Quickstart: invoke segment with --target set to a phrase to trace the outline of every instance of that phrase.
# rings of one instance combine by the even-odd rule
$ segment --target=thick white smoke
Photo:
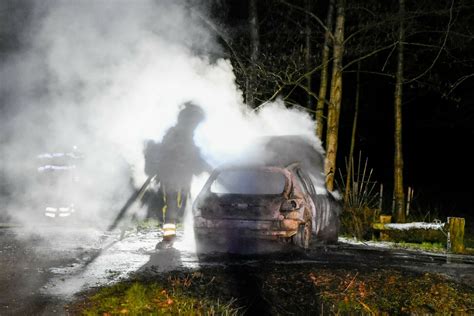
[[[250,110],[243,102],[242,93],[236,85],[231,63],[227,60],[206,57],[206,51],[216,54],[219,50],[213,34],[192,11],[175,1],[34,1],[31,27],[24,35],[27,50],[9,57],[0,69],[6,103],[6,116],[2,118],[3,129],[10,132],[2,145],[3,157],[9,188],[15,202],[7,207],[15,218],[30,218],[26,210],[34,211],[47,189],[32,185],[31,177],[36,173],[36,156],[42,152],[69,151],[75,144],[86,156],[81,177],[81,189],[76,192],[84,213],[90,218],[105,214],[114,215],[131,191],[129,165],[135,187],[145,180],[143,154],[144,142],[149,139],[160,141],[167,129],[176,123],[178,113],[183,102],[190,101],[202,107],[207,117],[195,132],[195,140],[206,160],[213,166],[235,159],[258,136],[296,134],[308,135],[318,147],[320,142],[313,137],[314,123],[306,113],[296,110],[289,110],[280,102],[266,105],[258,113]]]

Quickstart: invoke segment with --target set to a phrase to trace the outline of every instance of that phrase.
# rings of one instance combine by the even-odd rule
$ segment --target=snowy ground
[[[161,239],[161,232],[157,229],[149,229],[145,231],[128,231],[122,240],[119,232],[102,236],[101,241],[102,249],[95,249],[95,253],[85,257],[80,262],[66,266],[53,267],[49,270],[55,275],[47,284],[43,292],[47,294],[69,298],[78,292],[93,287],[110,284],[128,278],[130,274],[142,270],[159,251],[154,248]],[[193,252],[194,246],[184,235],[180,230],[178,240],[173,247],[180,252],[180,262],[166,262],[162,261],[160,265],[156,265],[158,271],[163,271],[175,269],[180,267],[185,268],[198,268],[198,263],[197,258]]]

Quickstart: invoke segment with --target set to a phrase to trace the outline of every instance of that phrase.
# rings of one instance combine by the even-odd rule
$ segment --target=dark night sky
[[[466,216],[471,214],[473,207],[473,195],[474,189],[469,175],[474,174],[470,145],[474,136],[473,127],[469,122],[461,122],[467,118],[461,115],[462,110],[435,95],[417,96],[417,92],[406,88],[404,107],[404,124],[403,137],[405,172],[405,184],[414,188],[417,206],[423,209],[439,210],[442,215],[453,214]],[[380,84],[376,89],[377,82],[367,83],[365,96],[370,97],[362,97],[361,102],[364,109],[361,113],[358,138],[359,142],[358,146],[369,159],[370,163],[374,168],[378,178],[385,185],[390,186],[392,180],[393,152],[393,129],[392,86]],[[343,142],[341,150],[347,153],[348,141],[351,125],[350,117],[346,117],[342,122],[341,135]],[[469,103],[469,93],[463,97]]]
[[[415,206],[424,212],[429,210],[442,216],[448,215],[471,216],[474,212],[472,176],[474,169],[470,152],[474,133],[474,94],[472,78],[467,80],[447,97],[443,97],[450,85],[460,77],[474,73],[472,23],[473,7],[468,2],[434,1],[425,1],[407,4],[407,11],[413,16],[408,23],[407,42],[423,43],[440,47],[449,17],[447,10],[452,3],[455,8],[450,36],[442,53],[426,76],[404,86],[403,109],[404,120],[403,137],[405,172],[405,185],[415,189]],[[394,79],[364,72],[361,76],[361,106],[356,147],[356,152],[362,150],[362,157],[369,157],[369,165],[374,168],[376,179],[381,182],[390,190],[393,177],[393,107]],[[302,15],[292,18],[295,12],[276,1],[260,1],[259,8],[260,25],[264,42],[269,31],[268,26],[273,26],[281,32],[292,32],[295,37],[301,31],[295,24],[305,20]],[[344,75],[338,166],[344,165],[344,156],[348,155],[355,93],[355,67],[351,66]],[[365,15],[363,11],[380,12],[373,20],[377,20],[383,13],[389,18],[397,13],[397,0],[382,4],[369,1],[362,1],[355,4],[348,3],[346,22],[346,36],[358,30],[356,24],[367,24],[372,18]],[[438,50],[428,50],[423,47],[407,45],[405,49],[405,73],[407,78],[412,78],[424,71],[434,60]],[[379,30],[372,30],[347,45],[344,61],[348,62],[364,54],[357,51],[376,42],[380,45],[395,35],[387,33],[397,29],[395,24],[389,27],[381,26]],[[248,14],[247,1],[228,1],[227,23],[234,27],[233,31],[242,36],[247,30],[245,25]],[[393,74],[396,53],[390,57],[386,51],[362,61],[362,71],[379,71],[388,59],[386,74]],[[326,2],[318,2],[313,8],[313,12],[325,21]],[[322,37],[316,24],[314,35],[317,39],[314,49],[319,51]],[[294,97],[303,103],[306,95],[300,91],[300,96]],[[305,1],[288,1],[303,8]],[[313,84],[317,90],[319,76],[316,72]],[[390,197],[386,196],[385,208],[390,207]],[[283,10],[282,15],[275,14],[279,10]],[[282,48],[281,52],[288,52],[287,48]]]

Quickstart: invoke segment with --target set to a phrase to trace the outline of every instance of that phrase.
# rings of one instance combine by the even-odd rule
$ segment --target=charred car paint
[[[296,162],[288,167],[262,166],[252,166],[230,167],[215,170],[210,177],[193,205],[194,225],[195,236],[198,244],[210,240],[214,242],[224,242],[229,239],[241,238],[274,239],[293,243],[302,248],[308,248],[313,234],[314,223],[318,226],[318,219],[314,218],[319,213],[315,206],[319,205],[323,207],[328,204],[317,200],[326,199],[317,195],[309,177],[304,172]],[[329,237],[337,240],[337,226]]]

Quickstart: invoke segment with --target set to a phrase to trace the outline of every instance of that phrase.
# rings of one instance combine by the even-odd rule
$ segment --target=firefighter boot
[[[156,248],[159,249],[164,249],[171,248],[176,238],[176,226],[177,225],[168,223],[163,225],[163,237],[162,241],[158,244]]]

